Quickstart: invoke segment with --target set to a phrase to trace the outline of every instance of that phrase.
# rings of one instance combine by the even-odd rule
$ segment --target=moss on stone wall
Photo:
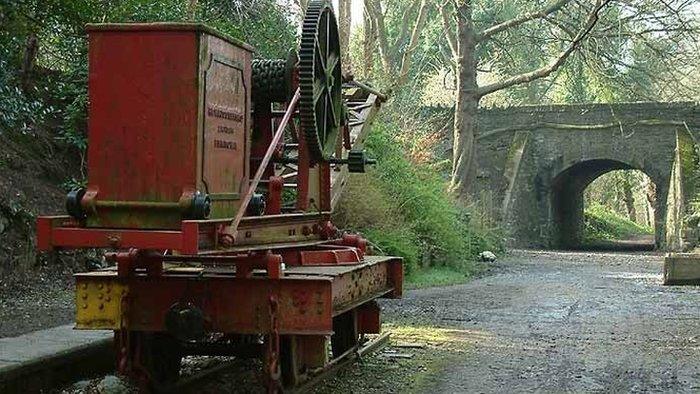
[[[632,168],[645,172],[657,187],[658,208],[656,212],[659,225],[656,231],[657,246],[665,249],[667,209],[672,205],[671,222],[676,228],[671,235],[685,244],[688,237],[688,226],[694,220],[700,224],[700,174],[695,139],[700,140],[700,114],[697,103],[625,103],[515,107],[483,110],[479,114],[479,136],[477,143],[478,176],[474,184],[474,195],[491,190],[496,201],[503,201],[509,189],[506,181],[514,151],[510,149],[514,132],[530,130],[530,137],[518,173],[518,178],[512,188],[506,229],[508,237],[518,246],[556,245],[560,227],[554,212],[552,188],[558,175],[574,164],[606,161],[610,163],[608,170]],[[543,227],[559,229],[551,232],[542,231]],[[674,171],[677,175],[675,180],[670,180]],[[591,174],[580,174],[583,179]],[[567,210],[578,209],[572,205]]]
[[[691,216],[694,215],[700,215],[700,155],[698,143],[693,136],[688,128],[683,127],[678,130],[678,144],[683,190],[688,202],[686,209],[686,213]]]

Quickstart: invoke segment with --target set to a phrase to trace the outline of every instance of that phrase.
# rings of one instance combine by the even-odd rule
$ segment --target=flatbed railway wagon
[[[312,0],[303,22],[300,48],[286,59],[253,60],[254,49],[201,24],[162,23],[89,25],[89,65],[88,178],[86,187],[68,193],[66,205],[68,215],[39,217],[37,224],[38,245],[42,250],[104,248],[115,267],[76,275],[76,329],[115,331],[116,370],[152,390],[168,387],[178,379],[182,357],[189,355],[252,355],[263,359],[263,380],[269,392],[297,386],[359,348],[362,335],[380,332],[379,297],[401,297],[403,276],[401,258],[368,255],[367,241],[357,235],[342,233],[331,223],[331,213],[350,172],[362,172],[369,161],[360,147],[384,96],[359,82],[342,80],[336,19],[328,2]]]

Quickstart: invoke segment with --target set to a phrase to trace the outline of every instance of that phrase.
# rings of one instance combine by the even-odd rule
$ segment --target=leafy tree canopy
[[[87,38],[84,28],[87,23],[122,22],[185,21],[204,22],[229,35],[253,45],[259,57],[284,57],[290,49],[296,46],[296,27],[285,11],[284,3],[276,0],[161,0],[157,1],[143,0],[102,1],[97,0],[0,0],[0,105],[3,109],[0,116],[0,129],[30,132],[48,122],[55,122],[54,127],[61,138],[80,148],[85,148],[85,121],[87,101]]]

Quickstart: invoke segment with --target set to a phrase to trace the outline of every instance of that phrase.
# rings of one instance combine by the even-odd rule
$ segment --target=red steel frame
[[[126,307],[122,309],[123,318],[117,321],[104,319],[100,316],[78,317],[77,328],[119,330],[127,321],[129,330],[153,332],[166,331],[165,318],[175,299],[179,303],[197,306],[206,316],[206,329],[210,332],[245,334],[268,334],[271,329],[268,310],[269,296],[275,296],[279,301],[278,335],[329,335],[333,333],[332,318],[378,297],[399,298],[402,292],[402,275],[400,258],[377,258],[359,264],[349,265],[342,269],[319,270],[306,267],[298,269],[288,268],[284,276],[278,271],[267,270],[275,277],[252,275],[252,269],[262,268],[258,262],[250,259],[239,260],[236,264],[237,270],[235,276],[220,270],[193,276],[178,271],[152,272],[144,271],[140,273],[117,271],[99,274],[89,273],[76,275],[78,285],[120,284],[126,286],[133,307]],[[272,255],[262,257],[271,266],[281,260]],[[359,273],[372,279],[363,281],[356,279]],[[121,255],[118,259],[129,258]]]
[[[210,332],[266,335],[270,388],[275,389],[279,376],[279,335],[327,336],[333,334],[333,318],[350,310],[357,315],[357,333],[379,333],[379,310],[373,300],[380,297],[399,298],[402,292],[403,270],[400,258],[365,257],[368,242],[356,235],[338,236],[338,231],[330,222],[331,198],[331,167],[329,163],[318,163],[318,175],[310,179],[310,161],[303,137],[299,138],[296,209],[306,212],[309,208],[310,182],[317,182],[317,213],[281,214],[282,178],[274,176],[272,159],[277,156],[285,129],[296,112],[299,93],[297,88],[272,134],[272,112],[269,107],[256,114],[255,119],[261,124],[262,140],[251,147],[251,155],[263,155],[250,163],[255,172],[233,217],[213,220],[183,220],[179,229],[141,229],[88,227],[68,216],[44,216],[37,219],[37,247],[44,251],[65,248],[110,248],[123,250],[106,256],[117,263],[117,270],[75,275],[79,289],[97,286],[100,300],[112,297],[101,289],[116,285],[126,289],[122,297],[121,315],[116,319],[102,319],[100,313],[81,315],[79,307],[78,328],[115,330],[120,348],[119,370],[130,374],[132,359],[129,332],[166,332],[165,317],[175,301],[196,306],[206,317],[206,330]],[[265,217],[244,217],[254,192],[264,176],[267,180],[270,195]],[[165,263],[196,262],[202,267],[196,272],[166,268]]]
[[[258,183],[266,172],[283,132],[293,113],[298,96],[297,92],[272,138],[235,218],[231,219],[182,221],[180,230],[150,230],[87,228],[68,216],[39,217],[37,224],[38,247],[41,251],[59,248],[107,247],[131,250],[107,255],[117,263],[117,272],[76,275],[77,286],[121,284],[129,291],[122,301],[122,311],[118,320],[100,319],[99,315],[90,315],[93,321],[77,319],[78,328],[114,329],[119,349],[118,367],[121,373],[142,379],[144,374],[139,365],[138,357],[128,350],[135,346],[128,332],[167,332],[165,317],[175,302],[196,306],[206,317],[206,331],[213,332],[265,335],[268,390],[274,392],[279,387],[280,335],[325,336],[333,334],[334,317],[346,312],[356,310],[356,333],[379,333],[379,310],[373,300],[380,297],[399,298],[402,292],[403,272],[401,259],[391,258],[369,261],[364,256],[368,244],[359,236],[347,235],[339,239],[333,237],[337,231],[329,221],[329,213],[273,216],[243,219],[243,215]],[[242,238],[238,232],[247,228],[264,227],[271,222],[279,221],[294,230],[294,219],[303,223],[300,232],[313,237],[306,243],[278,243],[258,245],[240,245]],[[164,261],[194,261],[205,265],[235,266],[235,271],[229,270],[224,273],[193,274],[164,270]],[[320,209],[330,211],[330,165],[320,164]],[[167,250],[180,252],[179,256],[163,255]],[[299,177],[301,182],[308,182],[308,172]],[[304,200],[308,188],[307,183],[301,187]],[[255,270],[264,270],[265,276],[254,275]],[[290,267],[283,273],[282,261]],[[277,202],[272,209],[278,212]]]

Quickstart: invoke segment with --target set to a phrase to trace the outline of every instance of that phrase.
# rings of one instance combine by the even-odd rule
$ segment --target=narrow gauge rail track
[[[283,389],[284,392],[297,393],[307,393],[316,387],[326,379],[336,374],[360,358],[371,354],[385,347],[389,342],[390,334],[386,332],[376,337],[350,349],[338,357],[329,362],[323,369],[312,374],[307,380],[297,387]],[[223,362],[212,367],[204,369],[181,379],[174,386],[163,389],[162,393],[194,392],[210,379],[218,375],[227,373],[238,360],[232,360]]]
[[[111,340],[102,340],[68,351],[63,351],[55,355],[46,355],[32,363],[28,363],[20,370],[10,371],[5,374],[0,373],[0,392],[54,392],[58,386],[63,388],[58,390],[70,390],[71,385],[78,381],[94,378],[103,374],[113,373],[114,369],[107,366],[108,360],[113,359],[113,345]],[[389,343],[389,333],[386,332],[371,339],[360,343],[329,362],[325,367],[310,374],[306,380],[295,388],[286,388],[284,392],[301,393],[310,392],[313,388],[359,359],[383,348]],[[202,385],[219,375],[229,373],[244,360],[238,356],[210,367],[199,370],[190,375],[182,377],[172,386],[159,391],[164,393],[183,392],[199,392]],[[31,383],[27,376],[32,376]]]
[[[381,349],[387,345],[390,337],[387,331],[376,338],[350,350],[334,360],[319,373],[315,375],[298,387],[293,389],[292,392],[297,393],[308,393],[321,382],[332,375],[336,374],[356,360],[362,357],[373,353]]]
[[[106,374],[114,373],[114,368],[109,367],[109,360],[114,360],[112,340],[104,339],[85,344],[73,349],[65,349],[56,354],[45,354],[35,361],[29,361],[19,368],[0,370],[0,392],[6,393],[35,392],[55,392],[55,390],[70,390],[71,384]],[[285,390],[285,392],[308,392],[361,357],[371,354],[385,347],[389,341],[389,333],[387,332],[359,344],[332,360],[323,368],[314,372],[299,386]],[[190,375],[184,376],[172,387],[160,391],[163,392],[198,392],[201,386],[217,376],[232,372],[244,360],[238,356],[207,368],[201,369]]]

